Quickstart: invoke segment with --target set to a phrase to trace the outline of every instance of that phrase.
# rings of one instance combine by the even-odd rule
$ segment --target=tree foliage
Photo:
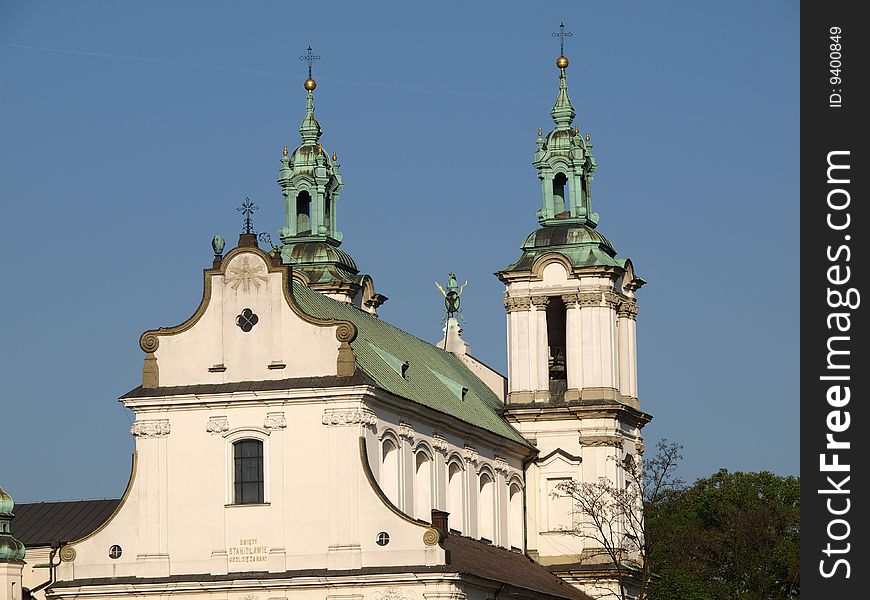
[[[798,598],[800,594],[799,577],[800,498],[798,478],[779,476],[769,472],[745,473],[722,470],[709,477],[701,479],[684,491],[668,495],[658,504],[647,507],[647,527],[650,535],[659,541],[648,557],[656,580],[650,595],[652,600],[714,600],[735,598],[765,600]]]

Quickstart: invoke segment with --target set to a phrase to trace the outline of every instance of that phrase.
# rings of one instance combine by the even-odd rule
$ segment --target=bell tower
[[[636,368],[636,292],[645,282],[635,275],[630,259],[617,257],[616,249],[598,229],[599,215],[592,211],[592,183],[597,167],[589,134],[582,134],[574,121],[576,113],[568,94],[567,69],[570,62],[563,52],[555,62],[559,73],[557,98],[550,113],[556,126],[547,134],[539,129],[533,163],[541,184],[541,207],[537,212],[539,227],[524,239],[520,259],[495,274],[506,286],[504,301],[507,313],[508,349],[508,392],[504,416],[540,451],[527,470],[527,549],[532,556],[578,585],[591,564],[602,564],[601,549],[575,532],[586,525],[578,520],[571,499],[559,494],[559,485],[568,481],[596,481],[603,476],[622,486],[623,473],[616,463],[643,453],[641,429],[652,417],[639,409]]]
[[[278,232],[282,243],[280,250],[283,263],[292,265],[295,271],[306,274],[309,287],[340,301],[352,303],[376,316],[376,309],[388,298],[375,292],[372,277],[363,275],[352,256],[340,248],[343,236],[337,227],[337,206],[343,183],[336,151],[327,152],[321,142],[322,128],[315,115],[314,94],[317,84],[312,75],[312,62],[320,58],[309,49],[300,59],[308,62],[308,77],[304,83],[306,94],[306,111],[299,128],[301,144],[291,152],[284,146],[278,180],[284,200],[285,222]]]

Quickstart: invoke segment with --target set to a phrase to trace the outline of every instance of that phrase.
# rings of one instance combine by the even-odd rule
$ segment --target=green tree
[[[779,476],[769,472],[745,473],[723,470],[700,480],[683,492],[670,495],[657,505],[648,507],[646,513],[648,532],[659,542],[651,550],[649,561],[656,580],[649,597],[654,600],[713,600],[739,598],[750,600],[774,600],[798,598],[800,594],[799,575],[800,499],[799,478]]]

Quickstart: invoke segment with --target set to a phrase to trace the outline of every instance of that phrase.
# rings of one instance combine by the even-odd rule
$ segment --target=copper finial
[[[538,132],[538,136],[541,137],[542,137],[543,132],[542,128],[539,128]]]
[[[288,149],[287,145],[284,145],[283,148],[283,156],[288,156]]]
[[[590,139],[590,135],[587,131],[585,139],[588,143],[589,142],[591,138]]]
[[[334,150],[332,155],[332,159],[334,162],[337,161],[337,154],[335,150]]]
[[[576,136],[579,132],[579,126],[575,126],[575,132],[574,132]]]
[[[572,32],[566,32],[564,23],[561,21],[559,28],[559,32],[554,32],[551,36],[560,38],[560,55],[556,62],[557,67],[561,69],[566,69],[569,63],[568,58],[564,54],[564,38],[573,36]]]

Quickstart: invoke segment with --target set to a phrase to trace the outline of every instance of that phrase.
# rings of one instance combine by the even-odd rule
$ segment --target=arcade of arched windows
[[[425,440],[414,444],[387,428],[380,436],[379,462],[377,466],[378,482],[386,497],[398,508],[410,516],[425,522],[430,522],[432,508],[449,512],[449,528],[463,535],[485,540],[496,545],[522,550],[524,534],[522,481],[520,475],[505,468],[504,464],[491,465],[487,460],[475,455],[473,460],[456,452],[436,451]]]

